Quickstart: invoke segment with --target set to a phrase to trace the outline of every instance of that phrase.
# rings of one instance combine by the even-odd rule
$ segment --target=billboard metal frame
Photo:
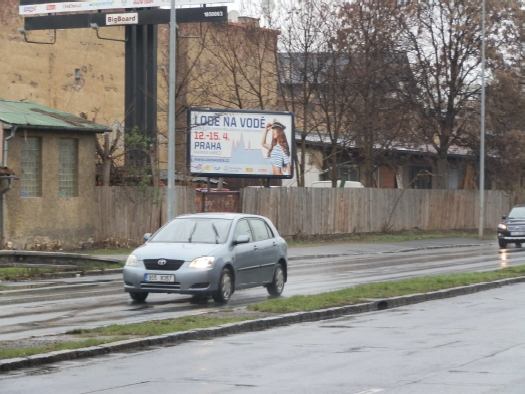
[[[24,18],[24,28],[28,31],[35,30],[60,29],[89,28],[91,24],[95,23],[100,27],[110,27],[119,26],[118,24],[107,25],[107,20],[108,16],[115,15],[115,11],[105,13],[92,13],[27,17]],[[176,18],[177,24],[180,23],[222,22],[227,21],[227,6],[220,6],[217,7],[183,8],[177,9]],[[120,26],[170,24],[170,9],[157,9],[155,10],[142,10],[133,12],[138,16],[136,23],[122,23]]]
[[[23,16],[40,14],[59,13],[67,13],[84,12],[106,10],[126,10],[133,9],[163,7],[168,9],[171,5],[171,0],[53,0],[19,0],[19,14]],[[177,6],[201,6],[202,0],[177,0]],[[206,4],[228,3],[232,1],[224,0],[206,0]]]
[[[190,107],[187,111],[187,128],[188,132],[187,143],[187,168],[190,174],[195,176],[212,177],[237,178],[274,179],[292,179],[294,175],[294,163],[293,159],[295,156],[295,134],[294,113],[285,111],[248,110],[238,109],[230,109],[224,108],[220,109],[214,108]],[[273,116],[286,117],[290,117],[290,138],[288,142],[290,153],[290,174],[282,175],[265,174],[257,173],[252,174],[246,173],[216,172],[212,171],[200,172],[190,170],[193,156],[191,154],[191,145],[193,141],[192,135],[192,131],[195,127],[191,118],[193,112],[208,112],[216,115],[218,119],[224,114],[246,114],[263,115],[267,120]],[[250,162],[245,164],[249,166]],[[218,132],[222,133],[223,131]]]
[[[113,41],[122,41],[125,47],[125,101],[124,105],[125,123],[125,131],[137,128],[147,137],[156,138],[157,126],[157,24],[170,24],[170,17],[171,9],[150,9],[123,13],[103,12],[78,14],[74,13],[63,15],[24,16],[24,29],[19,29],[24,35],[26,42],[33,44],[42,44],[42,42],[28,41],[26,35],[27,31],[87,28],[97,29],[97,36],[101,39],[110,39],[98,36],[98,28],[103,27],[125,26],[125,39]],[[227,21],[227,6],[217,7],[181,8],[176,11],[176,24],[181,23],[222,22]],[[129,17],[125,24],[107,23],[109,16],[136,16],[130,24]],[[136,158],[126,155],[125,159],[126,165],[134,165]]]

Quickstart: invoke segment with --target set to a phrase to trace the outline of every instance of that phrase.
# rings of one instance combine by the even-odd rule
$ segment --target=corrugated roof
[[[101,133],[112,130],[108,126],[95,123],[69,113],[59,111],[33,102],[11,101],[0,99],[0,121],[13,125],[24,126],[36,128],[43,128],[68,130],[87,131]]]

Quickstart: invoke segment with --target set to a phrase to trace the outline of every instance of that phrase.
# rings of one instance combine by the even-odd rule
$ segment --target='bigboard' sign
[[[148,7],[170,7],[172,0],[78,0],[74,1],[68,0],[20,0],[19,15],[26,15],[73,12],[88,11],[94,11],[108,9],[143,8]],[[201,0],[176,0],[176,6],[191,5],[199,5],[204,2]],[[228,3],[234,0],[206,0],[205,4],[220,3]]]

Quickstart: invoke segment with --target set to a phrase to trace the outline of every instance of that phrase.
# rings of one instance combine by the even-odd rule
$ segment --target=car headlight
[[[500,224],[499,223],[498,228],[502,230],[506,230],[507,228],[508,227],[504,224]]]
[[[138,262],[137,258],[134,254],[130,254],[127,259],[125,265],[126,266],[138,267]]]
[[[199,257],[201,258],[197,258],[190,262],[188,266],[188,268],[202,269],[210,268],[214,265],[213,264],[215,258],[213,257]]]

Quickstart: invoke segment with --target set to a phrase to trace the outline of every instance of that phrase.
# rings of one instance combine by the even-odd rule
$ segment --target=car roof
[[[178,216],[178,218],[199,218],[205,217],[209,218],[228,219],[232,220],[233,219],[245,217],[261,217],[263,216],[240,213],[231,213],[217,212],[219,213],[207,212],[209,213],[205,213],[187,214]]]

